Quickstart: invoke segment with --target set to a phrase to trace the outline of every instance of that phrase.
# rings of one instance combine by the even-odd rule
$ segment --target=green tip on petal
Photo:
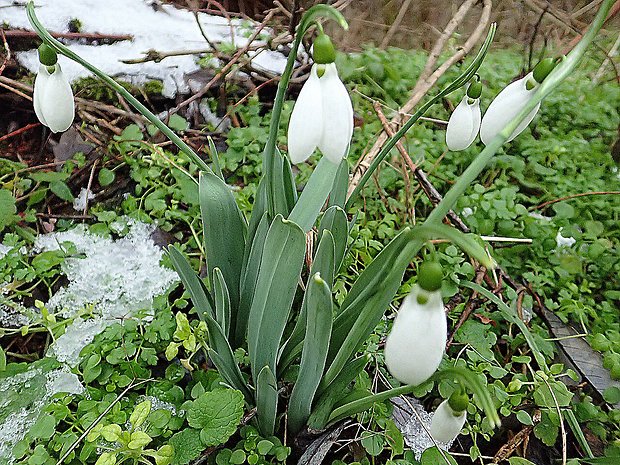
[[[537,83],[541,83],[551,72],[559,62],[556,58],[547,58],[542,60],[534,67],[533,72],[533,77]]]
[[[441,288],[443,276],[443,271],[441,265],[437,262],[431,261],[427,261],[420,264],[418,275],[418,285],[424,290],[430,292],[436,291]]]
[[[39,46],[38,50],[39,58],[40,63],[48,67],[53,66],[57,63],[58,59],[56,51],[47,44],[44,43]]]
[[[461,389],[459,389],[452,394],[448,399],[448,403],[451,408],[456,414],[460,415],[460,413],[466,410],[469,404],[469,397],[465,391]]]
[[[323,33],[318,35],[313,44],[313,56],[315,63],[322,64],[326,64],[334,62],[336,58],[336,54],[334,46],[329,36]]]

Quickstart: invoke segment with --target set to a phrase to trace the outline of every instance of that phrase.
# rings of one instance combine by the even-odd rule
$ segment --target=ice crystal
[[[74,199],[73,206],[74,210],[81,212],[85,210],[88,202],[97,196],[89,190],[85,189],[86,188],[81,188],[79,195]]]
[[[80,318],[76,318],[67,328],[64,334],[61,336],[51,345],[47,355],[54,357],[60,362],[65,363],[71,366],[76,366],[79,361],[79,354],[84,347],[92,342],[95,336],[103,331],[111,322],[99,317],[87,320],[84,320]]]

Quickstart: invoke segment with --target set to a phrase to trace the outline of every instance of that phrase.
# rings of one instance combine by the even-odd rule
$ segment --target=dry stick
[[[2,36],[3,46],[6,52],[6,54],[3,62],[1,66],[0,67],[0,75],[2,74],[8,62],[11,58],[11,50],[6,39],[6,35],[3,29],[0,28],[0,33]]]
[[[133,36],[126,34],[123,35],[113,34],[85,33],[67,33],[49,32],[53,37],[59,39],[73,39],[71,40],[80,39],[91,40],[95,41],[100,40],[118,41],[133,40]],[[13,38],[31,38],[35,39],[39,37],[37,33],[33,31],[21,30],[6,30],[5,33],[6,37]]]
[[[387,47],[395,33],[397,32],[413,0],[405,0],[402,5],[397,16],[384,37],[379,47],[380,49],[384,49]]]
[[[540,411],[535,411],[533,417],[533,425],[525,425],[518,433],[499,449],[493,458],[491,463],[499,463],[509,458],[522,443],[524,443],[531,433],[535,425],[539,423],[541,419],[541,415]]]
[[[0,138],[0,142],[2,142],[8,139],[23,133],[33,128],[40,126],[40,123],[32,123],[5,135],[1,137]]]
[[[92,166],[87,186],[86,190],[85,199],[85,205],[83,211],[83,215],[87,215],[88,211],[89,201],[89,195],[91,192],[92,183],[94,178],[94,173],[99,161],[98,157],[94,162]]]
[[[199,99],[207,93],[213,84],[220,80],[241,57],[249,48],[252,42],[253,42],[273,16],[275,10],[270,10],[263,21],[248,40],[246,47],[239,49],[231,59],[201,90],[184,101],[169,111],[170,115],[177,113],[181,109],[190,104],[190,103]]]
[[[478,0],[468,0],[462,4],[448,24],[434,46],[428,58],[424,69],[413,90],[410,99],[401,107],[401,112],[408,113],[417,105],[436,82],[452,65],[463,58],[481,38],[489,23],[492,4],[491,0],[484,0],[484,6],[477,26],[459,51],[453,55],[432,72],[445,45],[457,27],[463,20],[470,8],[475,4]],[[389,137],[384,131],[379,136],[370,151],[360,159],[353,172],[349,186],[348,195],[352,193],[359,183],[362,177]],[[399,124],[403,117],[399,114],[392,119],[392,124]]]
[[[562,201],[571,200],[577,198],[586,196],[605,195],[620,195],[620,191],[595,191],[589,192],[575,194],[560,198],[548,201],[535,206],[528,209],[530,211],[536,210],[543,209],[551,205]]]
[[[410,169],[416,177],[422,188],[434,207],[443,199],[441,195],[429,180],[427,176],[411,159],[400,140],[396,146],[401,155]],[[379,104],[376,101],[373,105],[378,117],[382,124],[384,132],[390,137],[393,137],[394,132],[382,111]],[[454,225],[464,232],[469,232],[469,229],[455,212],[451,210],[447,216]]]

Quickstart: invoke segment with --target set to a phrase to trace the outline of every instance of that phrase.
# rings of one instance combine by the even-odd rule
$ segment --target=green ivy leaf
[[[41,416],[32,427],[30,430],[29,435],[34,438],[45,439],[49,439],[54,435],[55,431],[56,421],[54,417],[46,414]]]
[[[70,189],[66,183],[62,181],[58,181],[50,183],[50,190],[57,196],[63,200],[69,202],[73,202],[74,197]]]
[[[361,443],[365,450],[372,456],[378,456],[383,450],[385,445],[385,441],[384,436],[380,434],[372,431],[364,431],[361,436]]]
[[[115,179],[115,173],[112,171],[106,168],[102,168],[99,172],[98,174],[98,178],[99,184],[103,187],[107,186],[113,183]]]
[[[135,408],[131,415],[129,420],[133,427],[135,429],[139,428],[146,420],[151,410],[151,403],[148,399],[138,404]]]
[[[240,391],[229,389],[219,389],[214,391],[204,393],[189,407],[187,418],[189,425],[195,428],[201,429],[200,436],[204,445],[211,446],[222,444],[235,432],[240,421],[243,415],[244,398]]]

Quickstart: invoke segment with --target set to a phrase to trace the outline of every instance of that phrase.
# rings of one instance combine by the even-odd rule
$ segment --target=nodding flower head
[[[443,303],[440,292],[441,282],[441,267],[436,263],[431,262],[423,264],[420,268],[418,280],[411,293],[405,298],[393,323],[392,329],[385,343],[385,359],[388,370],[396,379],[406,384],[418,385],[429,379],[438,368],[443,356],[447,339],[447,322]]]
[[[457,391],[448,398],[442,402],[436,410],[431,421],[430,433],[434,440],[443,443],[449,443],[458,437],[463,427],[466,420],[466,411],[469,399],[466,393],[462,391]]]
[[[54,133],[66,131],[71,125],[75,116],[74,97],[70,85],[57,61],[56,52],[44,43],[39,49],[39,56],[40,64],[39,71],[35,80],[33,96],[33,103],[36,115],[40,122],[51,129]]]
[[[482,86],[478,79],[470,84],[466,94],[461,101],[452,114],[449,120],[446,133],[446,143],[449,150],[454,151],[463,150],[467,148],[473,143],[477,136],[480,128],[481,121],[480,98],[482,90]]]
[[[499,93],[488,108],[482,120],[480,131],[481,140],[486,145],[512,120],[523,110],[539,86],[561,59],[553,59],[549,58],[538,63],[532,72],[520,79],[510,84]],[[531,122],[540,108],[540,103],[538,103],[512,133],[506,141],[511,141],[521,133]]]
[[[345,87],[339,78],[337,70],[334,62],[335,54],[331,41],[325,34],[321,34],[314,43],[313,54],[316,63],[312,66],[310,74],[300,93],[291,115],[288,130],[288,153],[293,163],[300,163],[304,161],[318,148],[332,162],[337,164],[347,155],[353,131],[353,112],[351,100]]]

